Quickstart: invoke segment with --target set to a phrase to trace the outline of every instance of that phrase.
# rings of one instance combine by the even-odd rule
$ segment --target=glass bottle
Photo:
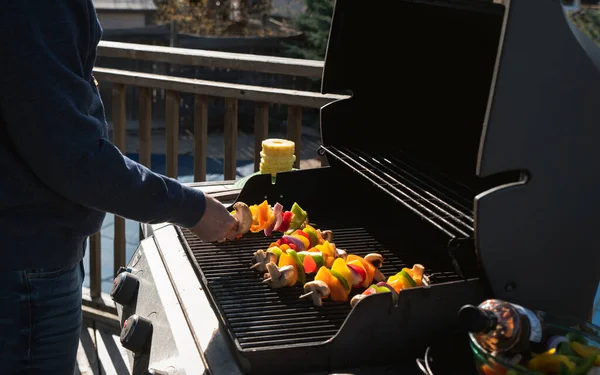
[[[474,335],[478,343],[486,350],[495,355],[501,354],[507,356],[519,355],[528,357],[531,351],[538,351],[543,349],[544,338],[545,334],[541,317],[534,312],[519,305],[496,299],[490,299],[483,302],[478,306],[466,305],[459,310],[459,321],[466,330]]]

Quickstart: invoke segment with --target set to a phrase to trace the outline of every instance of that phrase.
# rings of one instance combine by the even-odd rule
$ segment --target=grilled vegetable
[[[298,279],[298,274],[296,268],[292,265],[286,265],[281,267],[277,267],[274,263],[268,263],[266,266],[268,273],[264,275],[269,275],[269,277],[264,280],[270,287],[275,288],[280,288],[295,285]]]
[[[303,264],[298,255],[295,251],[291,249],[287,251],[287,254],[291,256],[294,261],[296,267],[298,272],[298,280],[303,286],[306,282],[306,276]]]
[[[237,202],[233,205],[234,211],[232,214],[238,222],[238,235],[242,235],[248,232],[253,223],[253,219],[252,214],[249,208],[245,203],[241,202]]]
[[[331,268],[331,274],[338,278],[344,287],[349,293],[352,288],[352,282],[353,278],[351,269],[347,266],[344,260],[338,257],[334,262]]]
[[[250,268],[256,270],[261,273],[267,272],[266,265],[267,263],[272,262],[277,264],[282,253],[293,249],[284,244],[279,247],[277,246],[272,246],[266,251],[261,249],[256,251],[253,255],[253,264]],[[304,267],[306,273],[309,274],[315,273],[319,268],[325,264],[325,260],[322,254],[318,252],[311,252],[304,251],[296,253],[298,256]]]
[[[303,289],[305,294],[301,295],[300,298],[311,297],[312,301],[315,306],[322,306],[322,299],[328,298],[330,294],[330,290],[328,285],[324,281],[320,280],[315,280],[305,284]]]
[[[340,280],[340,279],[334,276],[329,269],[325,267],[321,267],[317,273],[315,277],[315,281],[320,281],[326,284],[330,291],[330,297],[332,301],[343,302],[347,300],[349,292],[344,286]]]
[[[363,293],[355,295],[350,302],[351,306],[353,307],[360,301],[366,297],[373,294],[382,293],[392,293],[393,304],[397,303],[399,297],[397,292],[390,286],[386,282],[381,282],[376,285],[372,285],[366,290]]]
[[[291,207],[291,211],[293,215],[292,219],[290,223],[288,231],[292,231],[297,229],[301,229],[304,225],[307,220],[307,212],[302,209],[295,201]]]
[[[348,265],[357,266],[361,266],[365,271],[365,278],[362,282],[362,285],[352,285],[355,287],[359,287],[361,286],[365,288],[369,286],[372,283],[376,267],[361,257],[353,254],[347,255],[347,261]]]
[[[412,269],[405,268],[396,274],[388,278],[387,282],[378,282],[377,285],[372,285],[366,290],[362,294],[356,295],[350,300],[351,306],[355,306],[359,302],[368,296],[372,294],[384,292],[393,292],[394,303],[397,302],[398,294],[401,290],[415,287],[423,285],[423,275],[424,267],[419,264],[415,264]],[[410,275],[414,275],[419,280],[418,284]],[[372,260],[376,260],[379,258],[372,256],[368,258]]]
[[[271,236],[273,231],[281,225],[281,214],[283,210],[283,206],[279,203],[277,202],[273,207],[273,213],[274,219],[271,224],[266,229],[265,227],[264,232],[265,236]],[[248,231],[244,232],[245,233]]]
[[[253,233],[264,232],[265,236],[270,236],[276,231],[290,235],[297,230],[303,229],[307,222],[307,212],[296,203],[292,205],[291,211],[283,211],[283,207],[280,203],[276,203],[272,208],[266,199],[262,203],[249,206],[242,202],[236,202],[231,213],[241,223],[238,226],[238,238],[245,234],[249,231]],[[299,233],[307,238],[306,248],[312,247],[311,239],[311,235],[305,233]]]
[[[424,269],[423,265],[417,264],[411,269],[405,268],[396,274],[388,278],[388,284],[393,287],[396,292],[400,292],[400,290],[414,287],[418,286],[422,284],[422,280]]]
[[[305,252],[299,252],[298,254],[302,262],[304,267],[307,274],[311,274],[317,272],[318,269],[325,264],[325,260],[321,253],[304,251]]]
[[[322,238],[317,231],[312,226],[308,225],[306,225],[303,231],[305,233],[308,235],[310,242],[310,248],[314,247],[320,243],[320,238]]]
[[[568,357],[563,355],[549,354],[545,353],[535,357],[528,362],[528,369],[535,371],[540,371],[546,373],[557,373],[563,363],[572,373],[576,366],[575,363],[571,361]]]
[[[570,341],[570,345],[573,351],[578,355],[582,357],[587,358],[593,355],[598,355],[594,363],[596,366],[600,366],[600,349],[582,344],[578,341]]]

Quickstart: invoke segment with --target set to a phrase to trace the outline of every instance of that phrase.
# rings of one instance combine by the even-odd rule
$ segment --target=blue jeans
[[[83,262],[75,265],[53,269],[33,269],[22,271],[0,271],[0,373],[8,375],[51,375],[72,375],[74,372],[82,322],[81,298],[84,275]]]

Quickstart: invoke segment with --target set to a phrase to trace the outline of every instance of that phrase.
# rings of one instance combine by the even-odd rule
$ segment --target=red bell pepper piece
[[[277,231],[282,232],[286,232],[289,228],[291,221],[293,217],[293,213],[290,211],[286,211],[282,213],[282,220],[281,224],[277,230]]]

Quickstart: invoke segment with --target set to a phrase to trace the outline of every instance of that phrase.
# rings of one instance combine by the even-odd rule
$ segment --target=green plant
[[[325,55],[335,0],[305,0],[306,8],[305,13],[298,17],[296,21],[296,29],[304,34],[303,40],[298,43],[286,45],[286,55],[292,57],[316,60],[323,60]]]

